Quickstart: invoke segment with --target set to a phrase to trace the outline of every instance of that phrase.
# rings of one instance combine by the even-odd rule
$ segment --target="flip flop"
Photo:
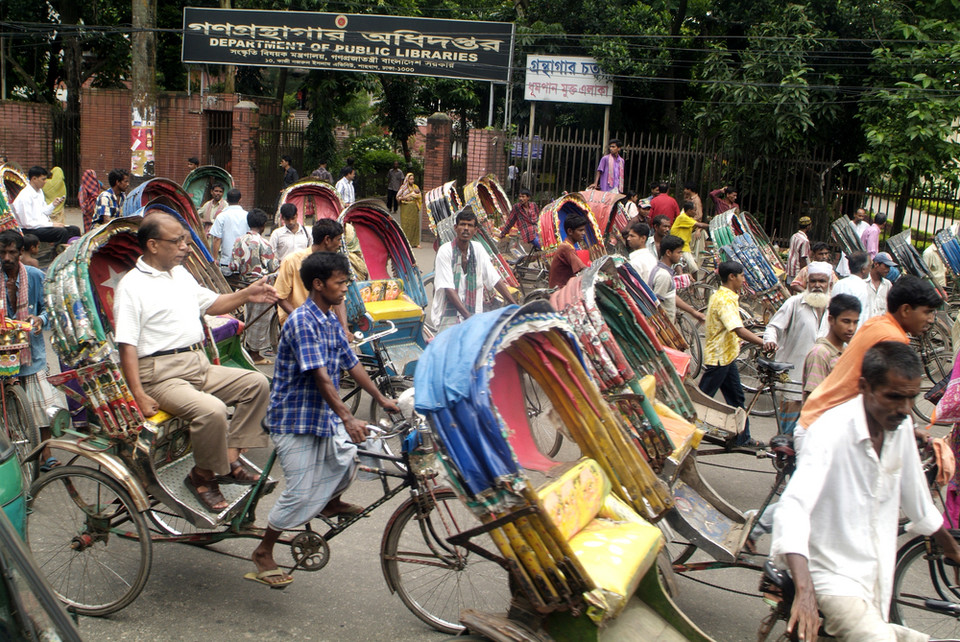
[[[249,580],[266,585],[272,589],[283,590],[293,582],[293,578],[285,574],[280,568],[259,572],[249,572],[244,575],[244,579]],[[281,577],[287,578],[282,580],[271,582],[266,578]]]
[[[258,366],[273,365],[275,360],[269,358],[263,358],[253,361],[254,365]]]
[[[50,472],[53,468],[61,466],[61,462],[55,457],[49,457],[40,467],[40,472]]]

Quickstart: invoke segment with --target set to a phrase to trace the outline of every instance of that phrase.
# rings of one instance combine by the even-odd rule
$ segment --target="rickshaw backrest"
[[[557,527],[565,539],[569,540],[587,525],[601,510],[610,491],[610,483],[597,462],[591,459],[583,459],[577,463],[557,480],[538,490],[539,496],[545,513]]]
[[[141,254],[135,234],[117,234],[91,255],[89,269],[91,282],[95,289],[101,314],[108,320],[110,327],[114,327],[114,318],[113,309],[115,289],[120,280],[136,263]]]
[[[355,230],[368,271],[371,280],[386,280],[392,278],[387,269],[387,262],[390,256],[384,242],[375,229],[371,227],[362,225],[355,225]]]

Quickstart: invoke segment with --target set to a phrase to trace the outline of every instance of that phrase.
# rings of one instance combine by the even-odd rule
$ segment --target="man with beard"
[[[888,311],[883,315],[870,319],[856,333],[831,372],[810,395],[804,404],[796,431],[798,440],[802,440],[805,431],[826,411],[854,398],[858,394],[862,360],[867,350],[882,341],[897,341],[909,345],[909,334],[916,336],[922,335],[933,321],[936,311],[942,304],[942,300],[933,286],[924,280],[911,275],[904,275],[891,287],[887,300]]]
[[[763,338],[765,352],[776,352],[776,360],[793,364],[794,368],[789,373],[792,380],[799,382],[802,375],[804,360],[817,341],[819,329],[830,300],[829,292],[832,266],[824,262],[813,262],[808,266],[807,285],[805,291],[788,299],[774,315],[766,327]],[[781,403],[782,433],[793,433],[802,403],[802,391],[797,389],[784,392]]]

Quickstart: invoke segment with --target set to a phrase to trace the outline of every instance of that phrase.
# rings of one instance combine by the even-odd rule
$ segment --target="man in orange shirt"
[[[897,341],[909,344],[909,333],[918,336],[924,333],[932,322],[936,311],[942,303],[940,296],[928,282],[912,275],[903,275],[892,287],[888,296],[888,313],[869,320],[856,333],[831,372],[807,399],[802,409],[795,441],[798,450],[806,429],[826,411],[857,396],[863,358],[868,349],[883,341]]]
[[[550,265],[548,287],[553,288],[562,288],[576,274],[587,267],[587,266],[576,253],[576,245],[584,241],[587,231],[588,219],[578,214],[571,214],[564,220],[564,229],[566,233],[566,238],[558,247]]]

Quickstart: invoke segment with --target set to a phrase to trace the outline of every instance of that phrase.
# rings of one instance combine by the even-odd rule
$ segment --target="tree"
[[[417,100],[419,84],[416,80],[402,76],[390,75],[380,75],[380,82],[382,93],[382,97],[378,105],[379,113],[379,122],[391,132],[391,136],[400,144],[405,161],[409,164],[410,158],[408,138],[417,132],[415,118],[417,114]]]

